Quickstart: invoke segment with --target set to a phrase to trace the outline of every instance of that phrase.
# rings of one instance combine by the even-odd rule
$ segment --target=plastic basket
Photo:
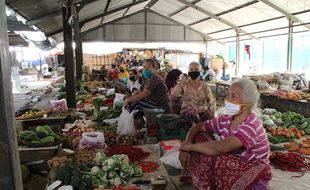
[[[160,115],[156,115],[157,121],[158,124],[160,128],[162,128],[166,130],[176,129],[178,120],[179,119],[179,115],[173,114],[158,114]]]

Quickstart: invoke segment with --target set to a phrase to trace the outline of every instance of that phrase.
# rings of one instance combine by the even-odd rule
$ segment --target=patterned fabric
[[[158,75],[154,74],[152,77],[145,79],[144,88],[151,91],[151,93],[148,97],[144,98],[147,100],[155,103],[159,105],[158,106],[168,110],[169,109],[168,100],[167,88],[164,82]]]
[[[213,97],[210,87],[205,83],[201,81],[199,81],[200,83],[199,87],[195,88],[190,84],[190,80],[182,83],[177,84],[174,90],[173,94],[176,98],[182,96],[182,103],[181,114],[189,110],[195,110],[199,113],[206,112],[204,111],[210,110],[213,114],[215,111],[215,100]]]
[[[269,156],[270,148],[268,139],[267,134],[261,123],[260,119],[252,112],[237,128],[235,131],[230,130],[231,126],[232,118],[231,116],[224,115],[216,118],[216,117],[211,120],[206,121],[204,126],[202,130],[205,131],[217,134],[221,140],[222,140],[230,136],[234,136],[238,138],[242,143],[244,147],[234,152],[234,154],[240,156],[245,159],[249,161],[255,161],[264,163],[269,165]]]
[[[247,161],[242,158],[229,154],[222,155],[216,156],[208,156],[204,154],[196,152],[192,153],[191,165],[189,171],[191,174],[194,187],[199,190],[207,190],[211,189],[224,190],[236,190],[253,189],[262,177],[263,178],[268,174],[270,174],[270,169],[269,165],[265,164],[260,164],[252,162]],[[267,189],[267,186],[264,187]]]

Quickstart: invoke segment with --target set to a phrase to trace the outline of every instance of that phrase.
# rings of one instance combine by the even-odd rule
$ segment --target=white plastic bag
[[[124,98],[125,95],[123,95],[125,94],[115,93],[114,104],[114,106],[121,104],[123,104]]]
[[[59,100],[51,100],[50,103],[52,105],[52,109],[53,111],[64,112],[68,111],[68,108],[66,99],[63,99]]]
[[[178,157],[179,157],[179,150],[180,146],[173,146],[172,148],[167,151],[166,152],[160,159],[160,161],[167,165],[171,166],[178,169],[182,169],[181,163]]]
[[[122,112],[118,121],[117,134],[124,135],[135,136],[136,134],[136,130],[134,124],[134,112],[133,110],[131,114],[129,111],[123,107],[122,110]]]

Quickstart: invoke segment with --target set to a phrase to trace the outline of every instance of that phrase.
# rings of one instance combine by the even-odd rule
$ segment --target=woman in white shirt
[[[141,87],[141,85],[138,80],[138,75],[136,74],[138,74],[136,70],[134,69],[133,69],[129,71],[129,79],[127,83],[127,87],[129,92],[130,92],[131,95],[135,94],[137,90],[139,91]]]

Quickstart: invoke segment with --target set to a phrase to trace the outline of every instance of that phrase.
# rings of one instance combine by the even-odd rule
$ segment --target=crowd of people
[[[108,74],[109,79],[115,81],[119,81],[125,84],[128,94],[124,101],[124,105],[130,112],[134,111],[135,125],[137,130],[143,126],[143,108],[160,109],[164,109],[166,113],[171,113],[178,114],[192,121],[193,125],[190,129],[180,148],[180,153],[179,158],[183,167],[183,175],[181,179],[186,182],[190,181],[198,189],[268,189],[268,184],[271,178],[271,171],[269,165],[268,157],[270,150],[267,135],[263,127],[260,119],[256,116],[254,111],[259,97],[259,93],[253,81],[246,79],[239,79],[231,83],[225,102],[226,115],[215,116],[216,102],[214,97],[208,84],[203,81],[212,80],[214,73],[208,66],[197,62],[191,62],[188,67],[188,73],[183,73],[177,69],[171,69],[167,74],[158,69],[155,59],[148,59],[143,61],[143,66],[129,68],[124,64],[117,66],[113,64]],[[175,110],[173,105],[175,99],[179,99],[181,106],[181,110]]]

